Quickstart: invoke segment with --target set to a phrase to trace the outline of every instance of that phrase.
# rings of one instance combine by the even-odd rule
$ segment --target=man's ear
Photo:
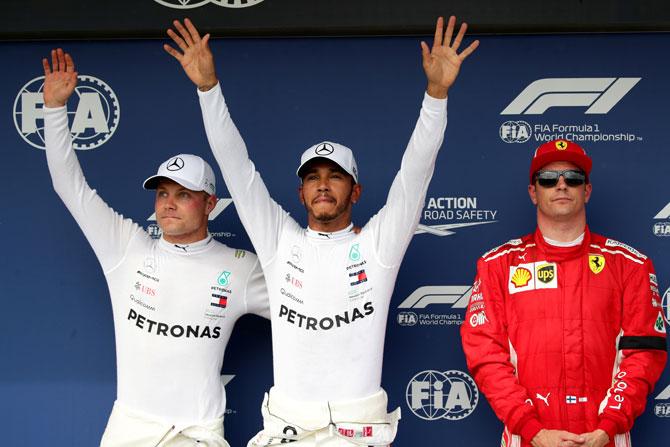
[[[358,183],[357,183],[352,186],[351,201],[352,203],[356,203],[359,200],[362,193],[362,185]]]
[[[537,205],[536,186],[534,185],[528,185],[528,192],[531,200],[534,205]]]
[[[587,183],[585,186],[585,203],[589,203],[588,202],[590,199],[592,192],[592,185],[591,183]]]
[[[206,199],[206,215],[208,215],[212,212],[216,205],[218,201],[218,198],[214,195],[208,195]]]

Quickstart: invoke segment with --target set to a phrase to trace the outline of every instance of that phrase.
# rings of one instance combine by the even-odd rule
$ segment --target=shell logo
[[[518,267],[514,273],[511,277],[511,281],[515,287],[523,287],[527,285],[532,278],[531,272],[527,269],[523,267]]]

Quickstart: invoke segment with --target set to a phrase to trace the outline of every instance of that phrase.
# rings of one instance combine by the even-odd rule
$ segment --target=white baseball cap
[[[211,195],[215,195],[216,190],[214,173],[210,165],[200,157],[192,154],[181,154],[171,157],[160,165],[156,174],[146,179],[143,184],[143,187],[148,190],[156,189],[161,178],[168,178],[189,189],[195,191],[203,191]]]
[[[330,160],[339,165],[342,169],[353,177],[355,183],[358,183],[358,172],[357,165],[352,152],[349,148],[340,144],[328,141],[323,141],[309,148],[302,154],[300,164],[296,172],[298,177],[302,178],[304,173],[303,168],[312,160],[320,158]]]

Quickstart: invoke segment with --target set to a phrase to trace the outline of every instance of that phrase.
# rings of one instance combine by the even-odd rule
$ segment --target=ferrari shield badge
[[[598,274],[599,273],[604,269],[605,265],[605,260],[604,256],[600,255],[589,255],[589,266],[591,270],[594,274]]]

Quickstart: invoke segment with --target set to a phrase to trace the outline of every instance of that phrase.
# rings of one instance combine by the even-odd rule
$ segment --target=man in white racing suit
[[[51,51],[52,65],[44,58],[44,113],[47,162],[55,189],[82,230],[102,266],[111,296],[116,340],[117,375],[117,398],[101,442],[102,447],[180,447],[191,446],[228,447],[223,431],[223,418],[226,402],[224,385],[220,376],[225,348],[236,320],[245,312],[269,317],[269,303],[260,265],[254,253],[230,248],[214,240],[207,230],[208,216],[216,204],[215,178],[211,168],[202,158],[188,154],[176,155],[159,166],[158,173],[144,181],[145,189],[156,189],[155,212],[163,236],[157,240],[151,238],[139,225],[115,212],[87,184],[74,151],[65,106],[76,85],[77,78],[72,57],[60,49]]]
[[[454,83],[462,62],[477,46],[477,41],[458,54],[466,28],[465,23],[451,42],[456,20],[451,17],[445,32],[442,18],[437,21],[433,48],[422,42],[423,65],[428,81],[420,115],[384,207],[356,234],[352,229],[351,210],[361,193],[358,170],[351,150],[339,144],[327,141],[314,145],[303,153],[297,174],[302,179],[300,198],[307,211],[308,228],[303,228],[272,199],[248,155],[245,145],[228,112],[215,71],[207,34],[202,39],[190,20],[173,22],[176,29],[167,32],[180,50],[164,45],[165,50],[180,62],[187,75],[197,87],[208,139],[244,226],[257,252],[265,273],[270,297],[273,349],[274,385],[263,401],[264,429],[249,442],[249,446],[267,446],[295,442],[294,446],[314,446],[389,445],[395,437],[399,410],[387,415],[387,397],[380,385],[385,331],[389,305],[400,264],[417,225],[425,196],[446,126],[446,100],[449,87]]]

